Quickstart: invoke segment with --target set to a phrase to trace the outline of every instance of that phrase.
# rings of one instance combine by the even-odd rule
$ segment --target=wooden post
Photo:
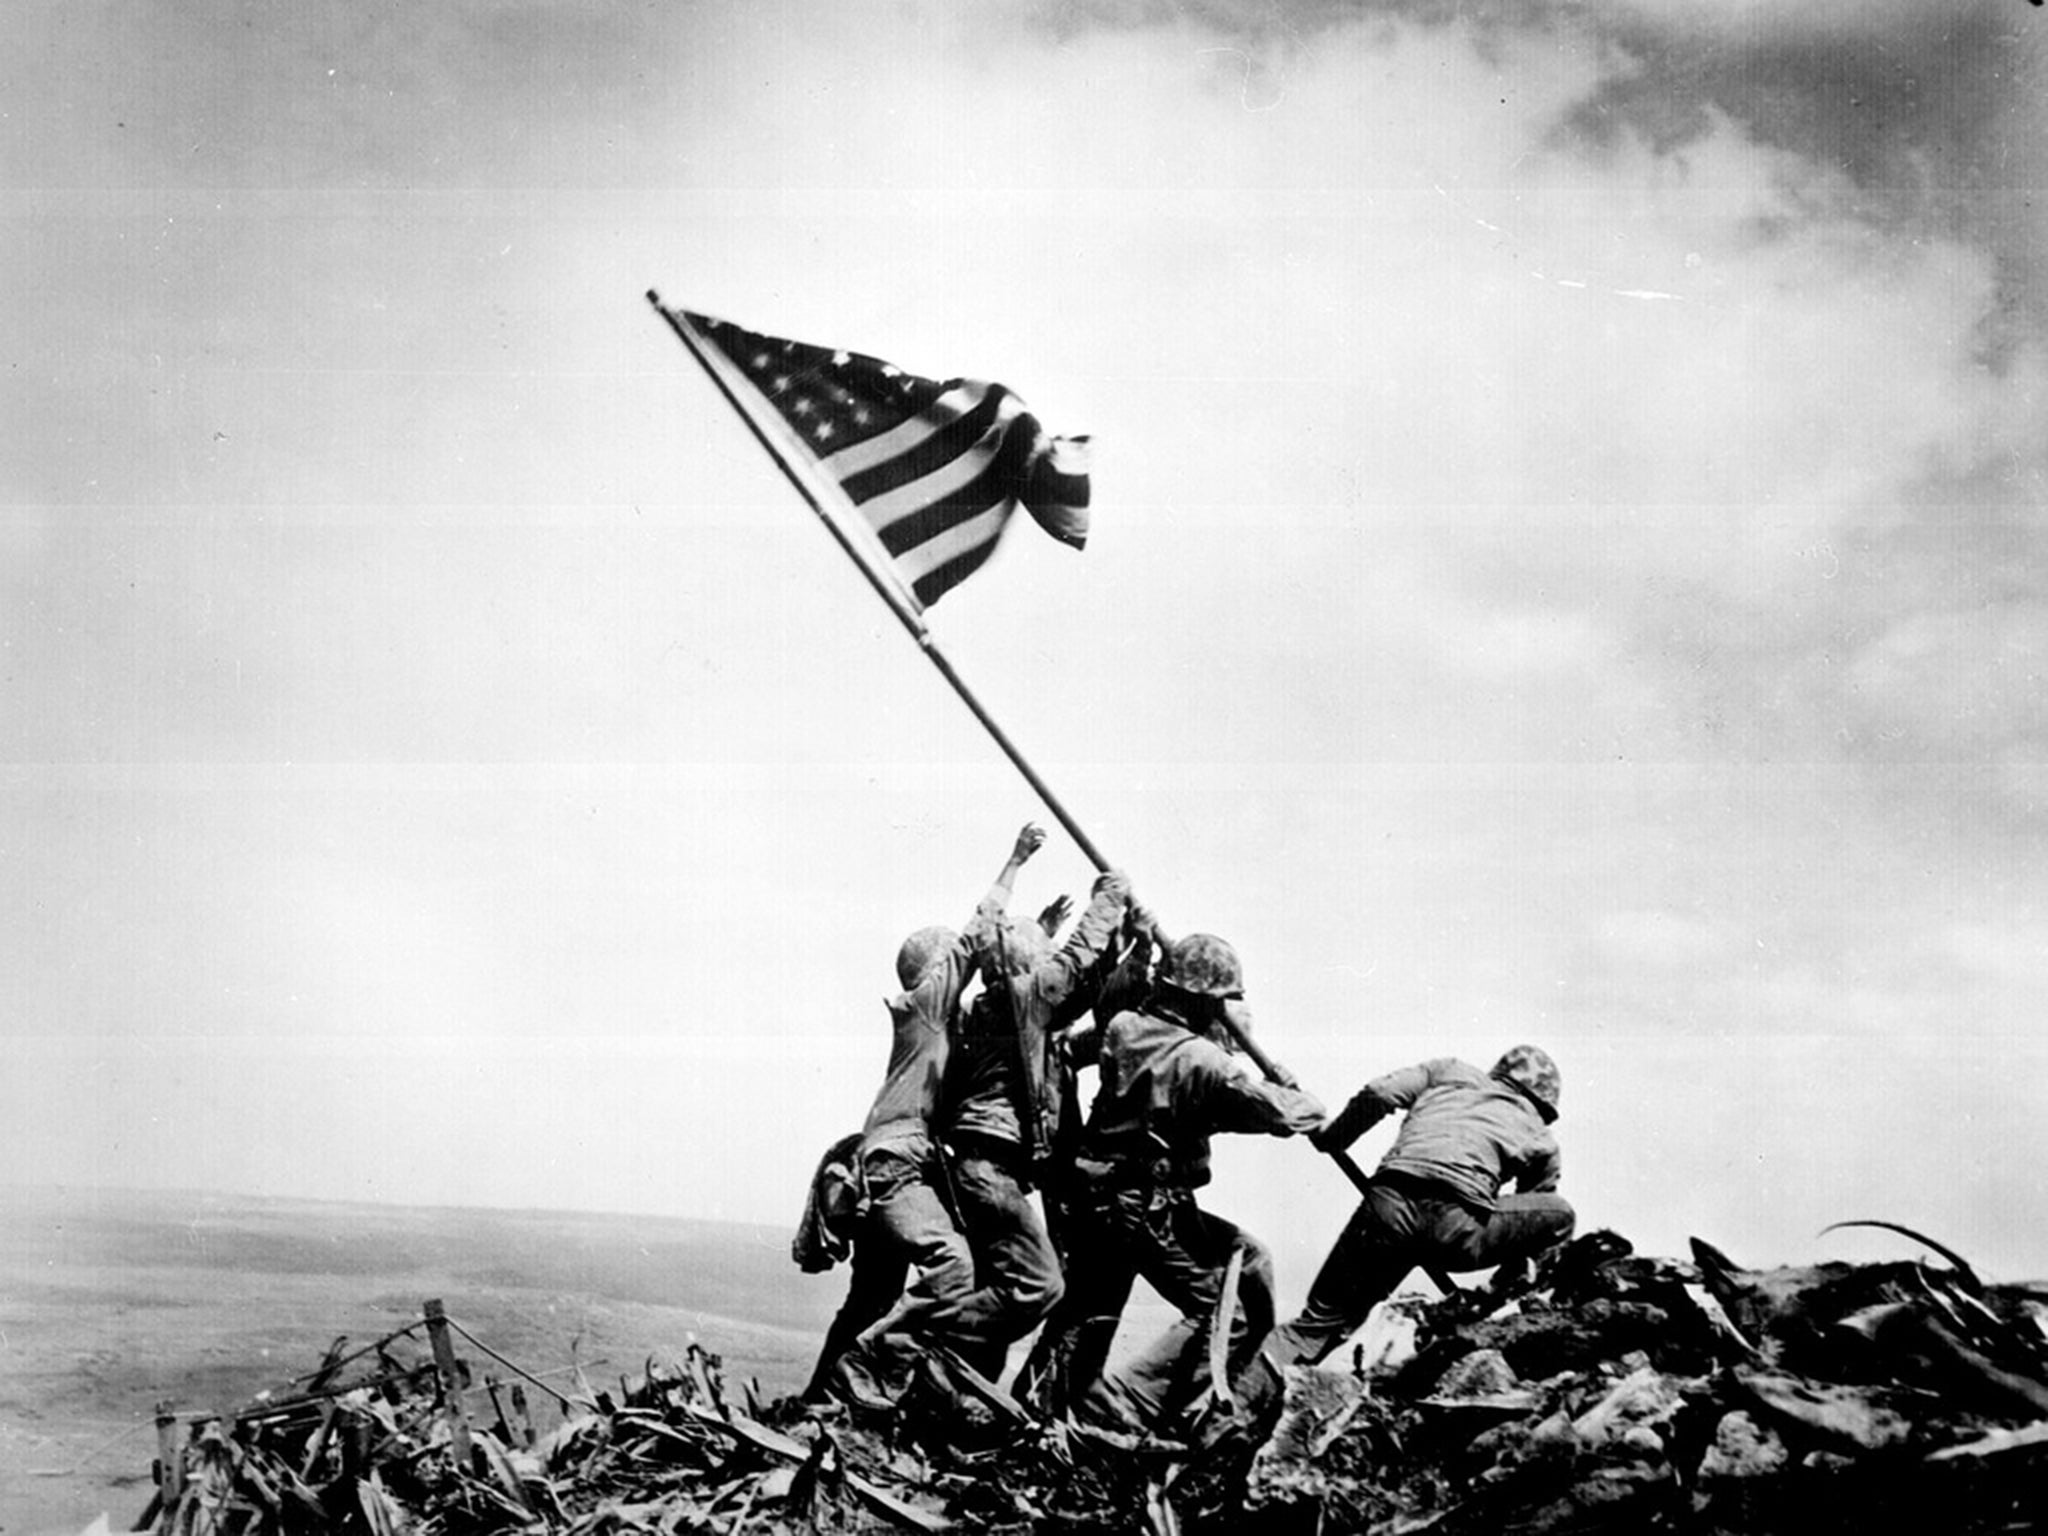
[[[495,1375],[487,1370],[484,1376],[484,1387],[496,1416],[496,1432],[507,1446],[517,1445],[517,1441],[505,1406],[499,1395],[499,1383]]]
[[[303,1481],[311,1481],[329,1443],[339,1410],[339,1403],[331,1398],[325,1405],[318,1428],[310,1443],[299,1475]]]
[[[176,1434],[177,1417],[170,1402],[161,1400],[156,1406],[155,1417],[158,1446],[158,1485],[163,1507],[168,1510],[175,1506],[181,1495],[183,1486],[182,1447],[178,1444]]]
[[[471,1461],[471,1442],[462,1396],[462,1384],[448,1329],[448,1322],[441,1299],[427,1299],[423,1310],[451,1433],[451,1442],[457,1465],[466,1470]]]

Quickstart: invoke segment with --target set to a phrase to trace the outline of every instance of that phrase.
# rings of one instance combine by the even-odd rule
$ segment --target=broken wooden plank
[[[727,1418],[692,1404],[681,1404],[681,1411],[725,1435],[775,1457],[801,1465],[810,1459],[813,1447],[736,1413]],[[909,1503],[849,1469],[842,1472],[848,1486],[873,1508],[917,1529],[935,1533],[953,1530],[951,1521]]]
[[[1209,1321],[1207,1348],[1207,1384],[1204,1396],[1206,1403],[1220,1405],[1227,1410],[1236,1406],[1229,1377],[1228,1356],[1230,1339],[1246,1252],[1243,1242],[1233,1244],[1214,1310]]]
[[[1994,1429],[1976,1440],[1932,1452],[1927,1459],[1931,1461],[1942,1461],[1968,1457],[1985,1457],[2013,1451],[2048,1447],[2048,1419],[2017,1429]]]
[[[1900,1317],[1884,1330],[1884,1341],[1925,1361],[1941,1384],[1962,1399],[1999,1416],[2022,1418],[2048,1416],[2048,1383],[2008,1370],[1965,1341],[1946,1321],[1929,1311],[1920,1311]]]
[[[1039,1421],[1012,1396],[972,1366],[956,1350],[935,1344],[929,1347],[932,1354],[950,1375],[952,1385],[965,1391],[989,1407],[1015,1427],[1031,1426]]]
[[[1881,1450],[1904,1442],[1912,1432],[1911,1422],[1866,1392],[1855,1388],[1819,1384],[1782,1372],[1736,1367],[1731,1377],[1765,1412],[1784,1425],[1807,1432],[1842,1449],[1858,1452]]]

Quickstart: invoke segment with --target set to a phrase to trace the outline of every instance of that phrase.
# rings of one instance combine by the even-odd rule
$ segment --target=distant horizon
[[[526,1205],[425,1202],[252,1192],[191,1186],[77,1185],[0,1178],[0,1202],[11,1194],[73,1195],[82,1193],[170,1202],[183,1199],[241,1202],[253,1205],[316,1207],[340,1211],[395,1211],[618,1222],[651,1222],[679,1228],[712,1228],[774,1237],[778,1243],[793,1233],[794,1225],[726,1217],[613,1209]],[[1816,1231],[1815,1238],[1861,1235],[1864,1251],[1851,1258],[1840,1254],[1794,1258],[1735,1252],[1728,1254],[1741,1268],[1762,1271],[1826,1262],[1864,1263],[1883,1256],[1878,1248],[1912,1240],[1905,1234],[1920,1230],[1912,1223],[1877,1217],[1843,1218],[1836,1232]],[[818,1274],[799,1274],[791,1263],[796,1285],[834,1299],[847,1282],[843,1268]],[[1606,1227],[1631,1244],[1637,1254],[1693,1264],[1689,1242],[1664,1253],[1638,1245],[1627,1231]],[[2038,1275],[1996,1275],[2007,1284],[2048,1284],[2048,1271]],[[1284,1273],[1282,1282],[1290,1291],[1306,1284],[1307,1273]],[[1955,1247],[1938,1232],[1925,1232],[1925,1241],[1943,1247]],[[1964,1249],[1956,1253],[1978,1273],[1990,1273]],[[1419,1270],[1409,1276],[1402,1289],[1411,1289],[1423,1280]],[[1708,1233],[1692,1234],[1720,1249],[1723,1245]],[[1579,1237],[1603,1225],[1580,1225]]]
[[[777,1231],[778,1225],[769,1221],[633,1210],[539,1205],[487,1204],[272,1193],[186,1185],[90,1184],[0,1178],[0,1192],[82,1193],[124,1196],[234,1200],[256,1203],[315,1205],[346,1209],[440,1211],[530,1215],[556,1217],[587,1217],[738,1228],[759,1231]]]

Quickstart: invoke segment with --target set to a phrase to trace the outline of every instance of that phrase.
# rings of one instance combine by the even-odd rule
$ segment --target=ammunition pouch
[[[1140,1204],[1151,1210],[1189,1196],[1195,1183],[1169,1145],[1154,1133],[1144,1132],[1115,1137],[1091,1137],[1073,1163],[1077,1193],[1081,1199],[1100,1206],[1109,1203]]]

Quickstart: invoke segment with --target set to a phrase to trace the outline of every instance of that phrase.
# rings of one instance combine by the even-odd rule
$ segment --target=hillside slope
[[[786,1230],[721,1223],[608,1215],[373,1206],[202,1194],[0,1186],[0,1532],[13,1536],[74,1532],[102,1510],[132,1516],[147,1499],[155,1404],[168,1400],[183,1412],[234,1406],[314,1365],[337,1334],[365,1340],[419,1316],[423,1299],[437,1297],[493,1348],[537,1371],[562,1370],[573,1353],[595,1372],[638,1370],[647,1353],[714,1336],[736,1380],[756,1377],[771,1396],[799,1386],[843,1284],[801,1275],[789,1262]]]

